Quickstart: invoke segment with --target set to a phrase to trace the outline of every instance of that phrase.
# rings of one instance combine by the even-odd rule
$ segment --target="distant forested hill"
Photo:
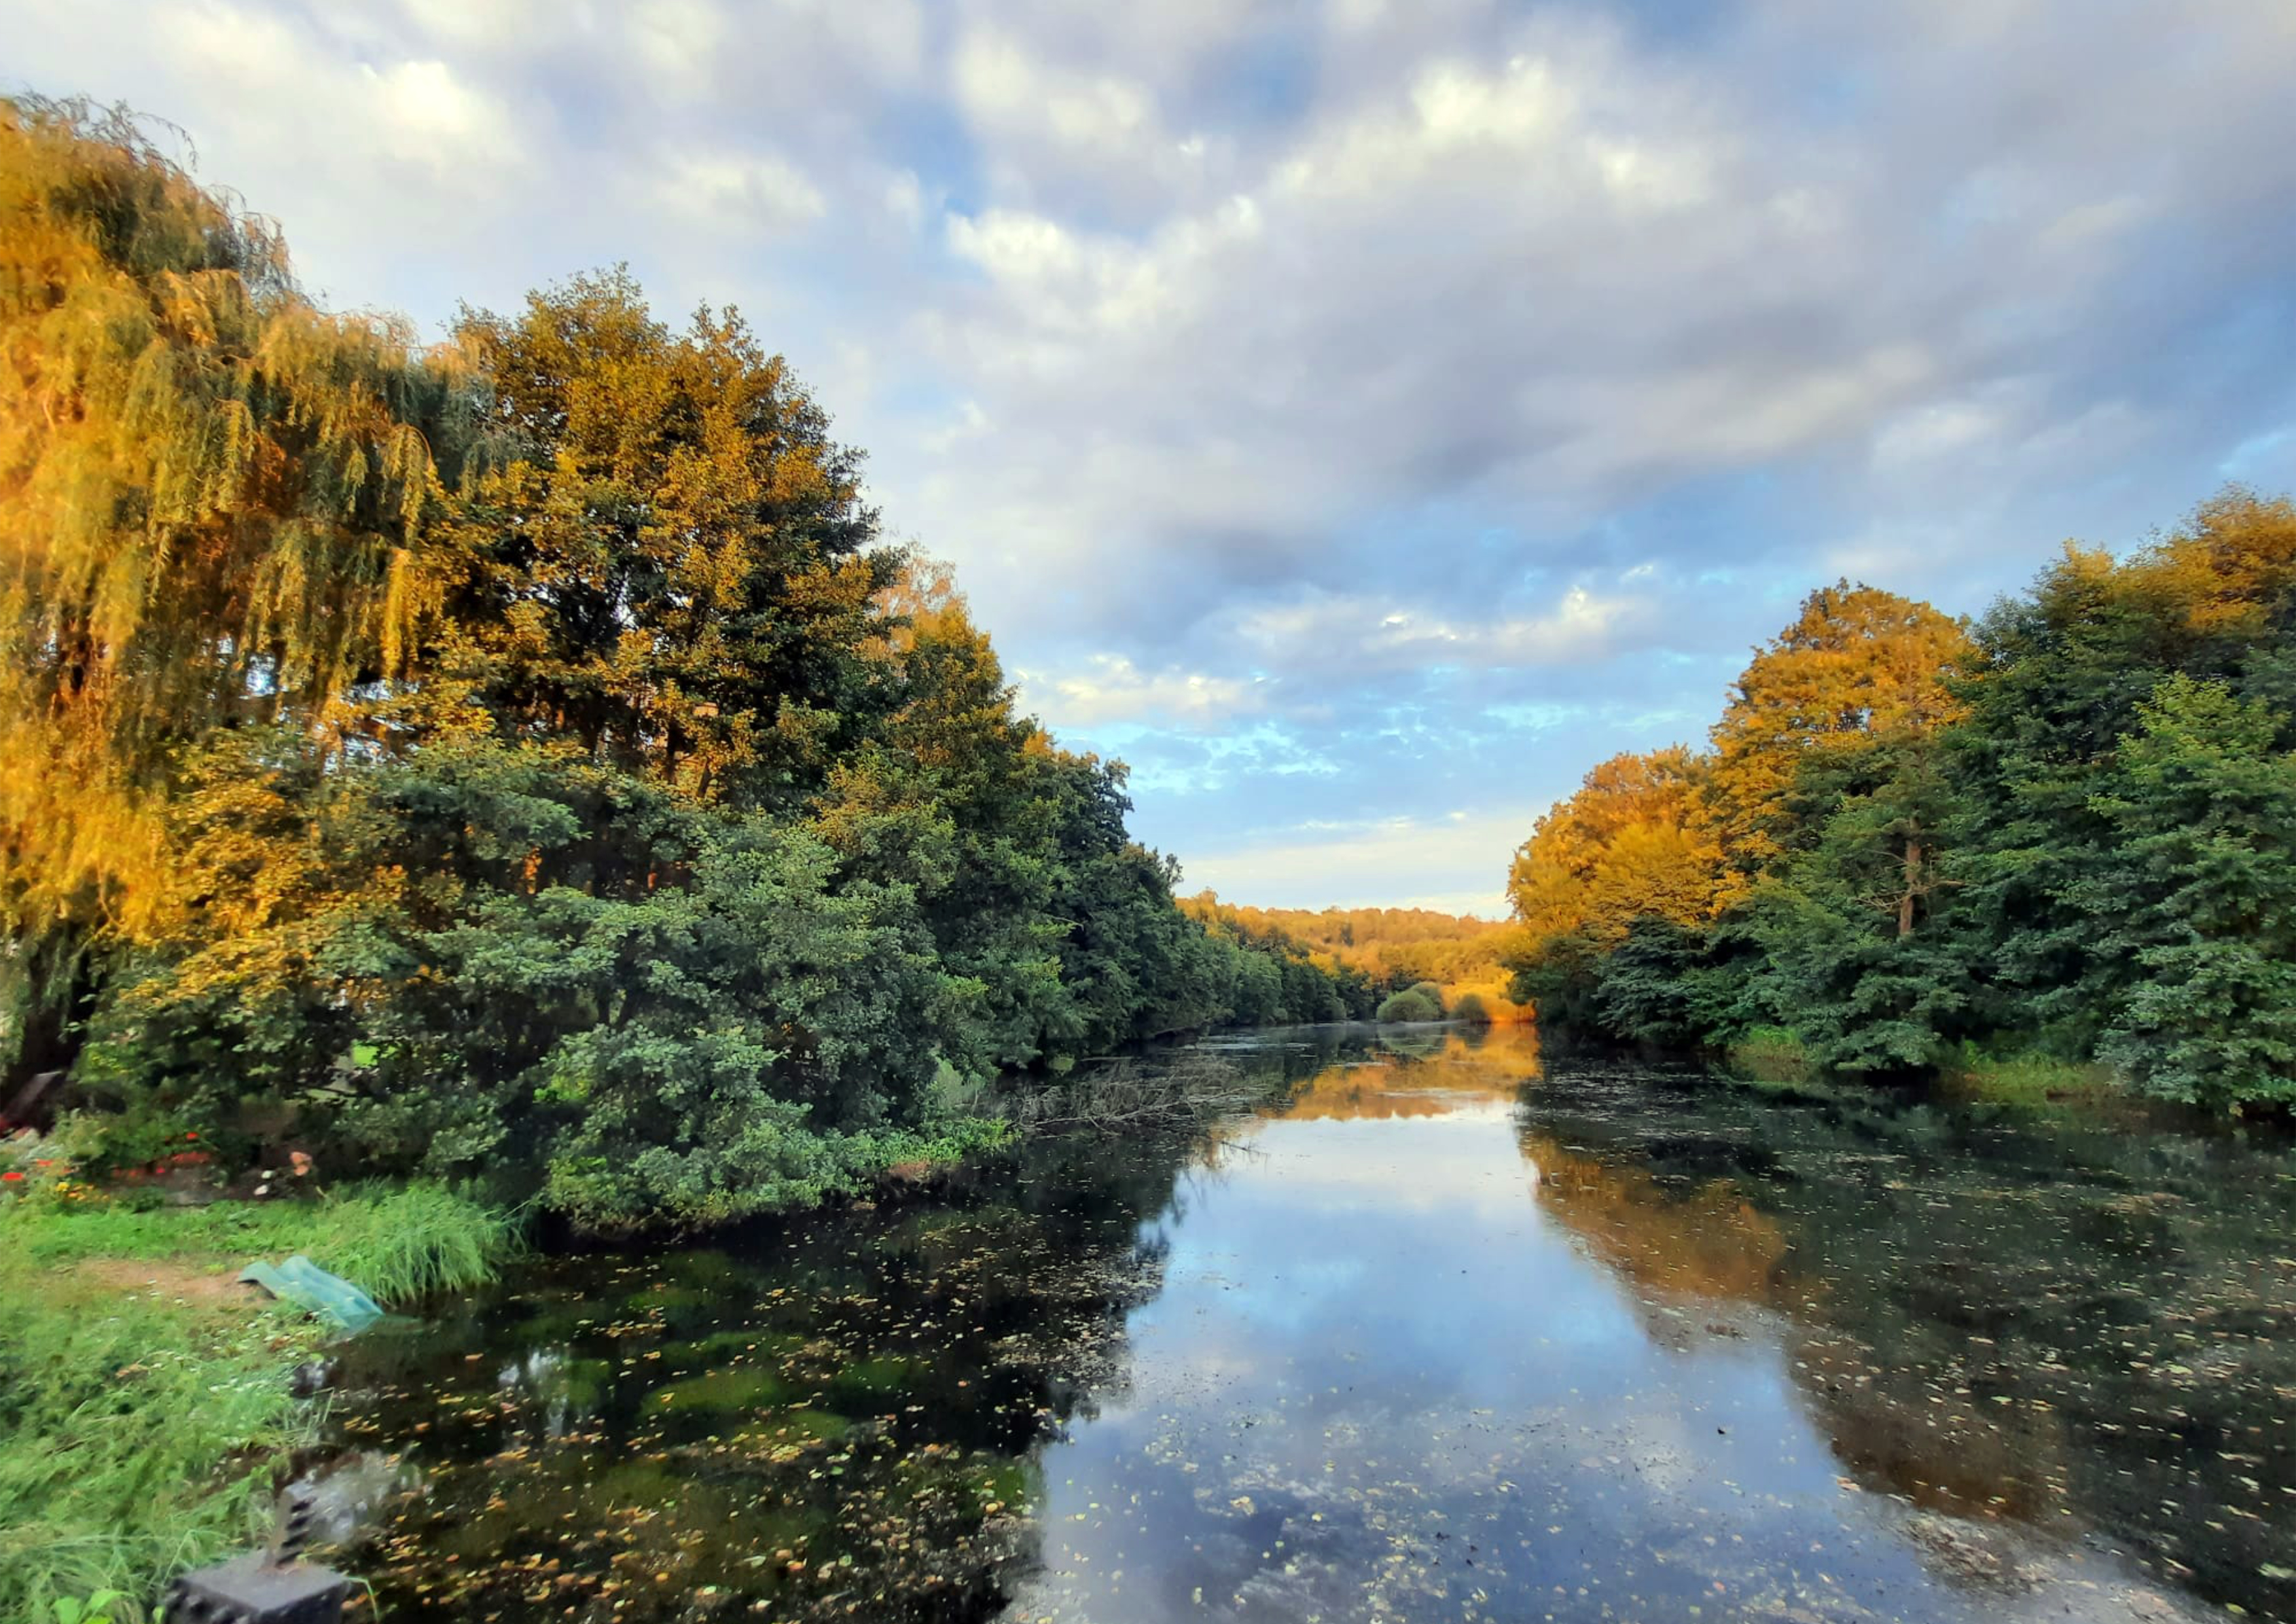
[[[1508,976],[1504,963],[1516,935],[1508,923],[1416,908],[1328,908],[1317,911],[1250,907],[1224,903],[1210,890],[1183,899],[1182,908],[1209,926],[1223,926],[1247,938],[1280,939],[1299,945],[1321,963],[1360,975],[1382,994],[1431,981],[1456,992],[1475,991],[1488,1001],[1501,997]]]

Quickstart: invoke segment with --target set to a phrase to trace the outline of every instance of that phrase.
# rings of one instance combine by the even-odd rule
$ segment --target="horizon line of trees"
[[[1231,928],[1264,938],[1282,938],[1298,944],[1328,971],[1346,970],[1361,975],[1382,992],[1400,992],[1420,982],[1461,983],[1503,978],[1502,957],[1512,931],[1506,923],[1417,907],[1328,907],[1318,910],[1255,906],[1225,902],[1210,890],[1183,899],[1182,906],[1197,917],[1231,922]]]
[[[0,104],[0,1082],[65,1069],[130,1145],[186,1130],[244,1160],[285,1132],[344,1165],[455,1176],[525,1169],[549,1204],[593,1226],[720,1220],[834,1186],[935,1116],[937,1079],[1062,1066],[1125,1044],[1229,1022],[1317,1019],[1361,995],[1283,940],[1202,925],[1175,906],[1177,865],[1130,839],[1123,766],[1062,749],[1027,716],[947,571],[887,543],[826,412],[734,313],[701,309],[682,332],[657,322],[625,271],[575,277],[508,315],[464,308],[444,344],[421,347],[401,319],[324,313],[297,289],[280,234],[177,168],[123,114],[23,95]]]
[[[1825,1068],[1877,1072],[1924,1068],[1959,1055],[2029,1055],[2109,1065],[2147,1094],[2222,1110],[2290,1106],[2296,1088],[2296,505],[2232,487],[2199,507],[2182,527],[2123,559],[2071,545],[2030,587],[1971,621],[1874,587],[1842,582],[1811,594],[1794,622],[1753,654],[1703,750],[1678,747],[1607,760],[1539,821],[1511,869],[1516,989],[1548,1024],[1662,1046],[1702,1046],[1783,1030]]]

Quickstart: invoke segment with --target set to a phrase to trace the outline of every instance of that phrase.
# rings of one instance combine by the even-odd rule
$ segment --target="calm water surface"
[[[698,1247],[543,1259],[416,1332],[358,1343],[336,1412],[348,1441],[405,1460],[411,1485],[380,1530],[334,1559],[373,1578],[387,1617],[472,1620],[822,1618],[1103,1620],[2164,1619],[2296,1616],[2296,1166],[2285,1143],[2030,1119],[1915,1099],[1774,1094],[1619,1063],[1542,1062],[1531,1036],[1316,1030],[1213,1045],[1267,1088],[1271,1105],[1205,1143],[1167,1137],[1045,1144],[937,1200],[828,1213]]]

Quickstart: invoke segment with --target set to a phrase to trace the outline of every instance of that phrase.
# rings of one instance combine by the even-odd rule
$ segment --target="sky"
[[[0,0],[0,85],[124,103],[181,127],[201,176],[284,225],[304,283],[332,308],[402,311],[436,335],[460,303],[507,310],[535,285],[625,261],[673,321],[704,301],[737,306],[867,453],[889,533],[951,563],[1031,708],[1066,742],[1130,762],[1135,831],[1232,901],[1501,911],[1506,861],[1544,809],[1607,755],[1703,738],[1744,660],[1812,587],[1847,575],[1972,614],[2028,580],[2070,538],[2124,551],[2232,480],[2276,494],[2296,487],[2296,10],[2289,0]]]

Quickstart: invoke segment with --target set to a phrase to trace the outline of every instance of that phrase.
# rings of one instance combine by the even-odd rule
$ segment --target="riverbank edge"
[[[522,1245],[517,1216],[436,1184],[363,1188],[317,1199],[216,1202],[206,1205],[142,1207],[64,1185],[0,1206],[0,1620],[52,1624],[55,1602],[115,1589],[148,1610],[173,1575],[263,1539],[265,1504],[296,1449],[315,1441],[325,1410],[291,1391],[295,1368],[319,1355],[330,1336],[324,1325],[235,1281],[250,1260],[304,1253],[392,1308],[486,1283]]]
[[[1993,1053],[1965,1045],[1960,1051],[1945,1055],[1921,1073],[1962,1101],[2039,1110],[2086,1103],[2136,1101],[2143,1097],[2110,1067],[2098,1062],[2069,1061],[2030,1051]],[[1718,1051],[1719,1065],[1737,1080],[1763,1085],[1800,1086],[1844,1075],[1825,1073],[1797,1035],[1782,1027],[1756,1028]]]
[[[293,1395],[294,1370],[320,1354],[331,1334],[318,1321],[235,1281],[249,1261],[303,1253],[392,1309],[488,1284],[525,1246],[526,1216],[483,1195],[421,1180],[379,1181],[327,1195],[152,1205],[154,1191],[118,1197],[59,1165],[0,1200],[0,1624],[53,1624],[55,1603],[111,1589],[149,1612],[172,1576],[266,1538],[263,1506],[295,1451],[318,1441],[325,1406]],[[1026,1130],[997,1118],[957,1117],[874,1140],[869,1165],[843,1168],[772,1210],[790,1214],[871,1193],[922,1188],[938,1174],[1006,1151]]]
[[[41,1160],[36,1144],[26,1165],[49,1169],[0,1195],[0,1624],[51,1624],[55,1602],[115,1589],[148,1610],[173,1575],[262,1540],[266,1502],[296,1450],[318,1441],[325,1406],[293,1396],[293,1372],[322,1352],[330,1334],[320,1323],[235,1281],[249,1261],[303,1253],[394,1309],[487,1284],[524,1246],[524,1216],[484,1195],[423,1181],[379,1181],[334,1193],[165,1204],[158,1189],[115,1190],[78,1178],[69,1164]],[[853,1199],[925,1193],[942,1173],[997,1157],[1034,1132],[1110,1131],[1150,1120],[1196,1120],[1244,1105],[1219,1062],[1144,1074],[1127,1060],[1037,1089],[1061,1111],[1040,1121],[998,1100],[995,1115],[945,1108],[922,1128],[872,1136],[865,1161],[834,1169],[770,1210],[786,1215]],[[573,1226],[610,1244],[646,1232]],[[974,1087],[962,1103],[987,1104],[991,1090]]]

